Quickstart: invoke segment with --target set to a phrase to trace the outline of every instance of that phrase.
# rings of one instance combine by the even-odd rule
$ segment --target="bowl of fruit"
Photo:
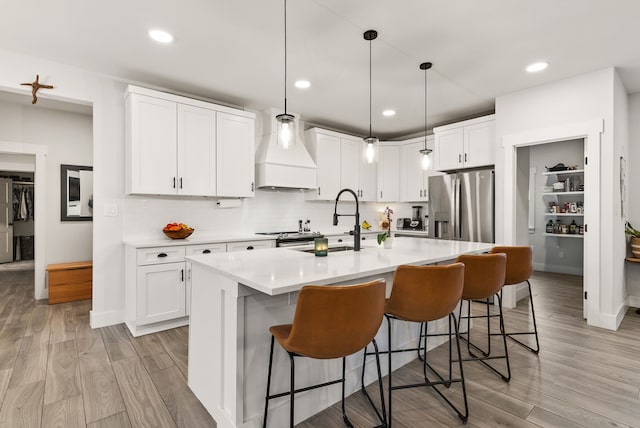
[[[182,223],[173,223],[169,223],[162,229],[164,234],[168,237],[172,239],[182,239],[186,238],[192,234],[196,230]]]

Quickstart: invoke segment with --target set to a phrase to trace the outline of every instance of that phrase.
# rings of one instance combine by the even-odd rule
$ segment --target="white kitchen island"
[[[421,265],[451,262],[460,254],[483,252],[492,248],[493,244],[413,238],[395,238],[394,247],[386,250],[374,242],[362,242],[362,250],[329,253],[328,257],[316,257],[312,254],[289,248],[277,248],[246,252],[202,255],[187,257],[192,263],[192,292],[189,340],[188,383],[190,387],[221,428],[232,427],[261,427],[263,414],[270,340],[269,326],[290,323],[293,317],[298,290],[305,285],[354,284],[382,277],[386,279],[388,296],[396,267],[403,264]],[[316,360],[301,358],[296,361],[296,388],[339,378],[341,367],[340,360]],[[296,424],[340,400],[340,384],[296,395]],[[285,352],[276,345],[271,393],[287,391],[289,382],[289,361]],[[288,426],[288,397],[270,401],[269,427]],[[359,353],[348,358],[346,388],[348,394],[358,390],[363,356]],[[398,342],[416,346],[418,333],[416,326],[398,323],[394,335]],[[405,364],[417,356],[411,352],[394,355],[394,368]],[[376,380],[374,360],[367,365],[366,384]],[[387,349],[386,334],[378,333],[377,340],[381,350]],[[445,318],[435,325],[437,329],[449,328]],[[386,358],[382,357],[382,370],[386,372]],[[436,346],[441,342],[432,340],[429,345]],[[381,332],[385,332],[384,320]]]

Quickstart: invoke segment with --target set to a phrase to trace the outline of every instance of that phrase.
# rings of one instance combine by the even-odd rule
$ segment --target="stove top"
[[[315,238],[319,238],[325,236],[318,232],[308,232],[288,231],[283,232],[260,232],[255,234],[263,235],[276,236],[276,246],[279,247],[284,245],[282,244],[290,244],[313,241]]]

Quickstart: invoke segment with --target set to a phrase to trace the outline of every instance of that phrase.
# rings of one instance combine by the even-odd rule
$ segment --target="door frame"
[[[588,224],[588,231],[584,235],[584,256],[583,289],[589,298],[583,300],[583,315],[589,325],[600,325],[600,264],[600,246],[601,222],[599,209],[601,188],[600,173],[600,158],[601,136],[604,130],[604,119],[597,119],[592,121],[569,124],[550,128],[538,129],[503,136],[502,143],[504,158],[504,186],[503,190],[504,204],[504,219],[503,240],[505,245],[516,245],[516,189],[517,148],[555,142],[579,139],[584,139],[584,154],[589,160],[584,169],[585,208],[584,224]],[[516,307],[516,290],[511,286],[504,289],[504,303],[506,307]]]
[[[46,253],[45,249],[46,235],[46,198],[45,187],[46,167],[47,147],[42,145],[3,141],[0,141],[0,154],[21,155],[31,155],[35,156],[35,166],[34,171],[28,171],[34,173],[34,206],[38,208],[34,212],[34,297],[39,300],[48,298],[48,291],[45,280]]]

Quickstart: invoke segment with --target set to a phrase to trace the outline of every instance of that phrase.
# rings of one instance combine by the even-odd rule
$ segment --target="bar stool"
[[[386,417],[379,357],[377,352],[378,348],[374,338],[380,327],[384,312],[386,283],[382,278],[368,283],[344,286],[305,286],[300,291],[292,324],[273,326],[268,330],[272,333],[263,427],[266,427],[269,399],[290,395],[290,427],[294,426],[294,394],[342,382],[342,408],[343,420],[348,427],[353,427],[345,413],[345,357],[364,349],[368,343],[373,341],[378,371],[378,382],[382,405],[382,416],[374,405],[374,409],[381,422],[380,428],[386,426]],[[342,375],[340,379],[298,389],[295,388],[295,370],[294,357],[307,357],[317,359],[329,359],[342,358]],[[274,341],[275,339],[288,354],[290,362],[290,391],[271,395],[270,387],[273,361]]]
[[[386,303],[385,312],[388,328],[388,427],[392,426],[392,390],[430,386],[457,414],[465,424],[468,418],[468,405],[461,358],[458,328],[454,313],[456,307],[460,301],[463,288],[464,266],[461,262],[448,265],[432,266],[416,266],[402,265],[398,267],[395,273],[391,294]],[[427,347],[425,338],[423,368],[424,382],[402,385],[393,385],[392,378],[392,354],[397,352],[416,351],[421,348],[397,349],[392,349],[392,320],[426,323],[449,316],[449,333],[433,335],[449,335],[449,371],[447,379],[440,375],[426,360],[426,353]],[[464,401],[464,413],[457,408],[436,386],[443,385],[448,388],[451,383],[461,382]],[[454,360],[451,354],[451,336],[455,336],[458,358]],[[459,378],[452,378],[452,364],[455,360],[459,362]],[[427,375],[427,369],[431,370],[439,380],[430,381]]]
[[[464,263],[465,267],[464,287],[459,311],[458,324],[463,319],[467,319],[467,333],[460,333],[460,338],[467,343],[467,349],[471,358],[462,359],[465,361],[478,361],[500,376],[506,382],[510,381],[511,375],[508,351],[503,317],[501,291],[504,282],[507,262],[507,256],[502,253],[497,254],[467,255],[460,255],[456,261]],[[486,318],[487,324],[487,349],[483,349],[471,342],[470,333],[471,326],[470,320],[480,318]],[[504,348],[504,355],[491,355],[491,336],[502,336]],[[471,315],[471,300],[486,300],[486,315]],[[503,374],[487,361],[495,359],[505,359],[507,372]],[[495,295],[498,299],[499,314],[490,315],[490,307],[489,298]],[[491,333],[490,319],[499,316],[500,333]],[[467,304],[467,316],[461,315],[465,300]],[[472,348],[480,352],[482,356],[474,355]]]
[[[504,286],[519,284],[523,282],[527,282],[534,331],[520,332],[506,332],[507,337],[508,337],[537,355],[540,350],[535,312],[530,281],[529,280],[533,272],[533,247],[529,246],[496,246],[490,251],[493,253],[505,253],[507,256],[506,276]],[[535,335],[536,347],[534,348],[513,337],[517,335]]]

